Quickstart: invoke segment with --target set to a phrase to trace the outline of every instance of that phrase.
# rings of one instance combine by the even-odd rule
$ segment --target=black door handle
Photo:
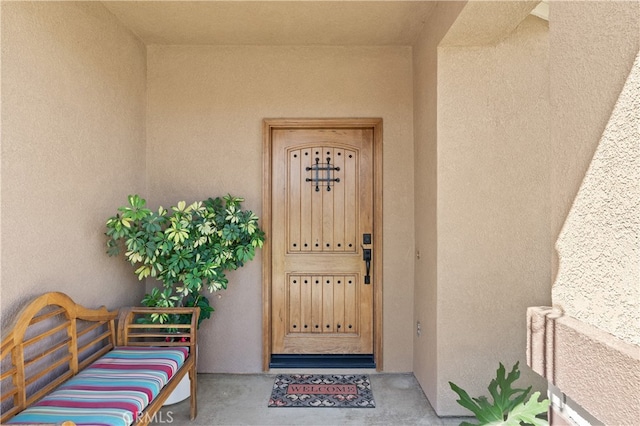
[[[365,261],[366,273],[364,279],[364,284],[370,284],[370,269],[372,257],[371,249],[364,249],[363,247],[363,260]]]

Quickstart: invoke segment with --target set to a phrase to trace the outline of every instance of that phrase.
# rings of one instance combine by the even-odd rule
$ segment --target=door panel
[[[372,234],[374,225],[373,168],[373,148],[374,134],[372,128],[286,129],[272,129],[272,182],[271,205],[272,211],[271,338],[271,351],[275,354],[372,354],[374,350],[374,284],[365,284],[364,276],[366,272],[361,243],[363,233]]]
[[[382,120],[373,118],[350,119],[264,119],[263,228],[268,236],[263,251],[263,369],[286,367],[288,362],[297,363],[299,359],[307,366],[312,367],[325,359],[353,360],[364,368],[373,364],[380,372],[383,368],[382,351]],[[365,264],[363,257],[363,249],[368,249],[372,255],[370,284],[364,284]],[[370,244],[365,244],[362,236],[366,233],[373,235]],[[325,354],[321,357],[307,356],[313,354]]]

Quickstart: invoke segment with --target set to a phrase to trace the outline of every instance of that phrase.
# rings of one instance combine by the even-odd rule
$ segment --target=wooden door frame
[[[373,271],[374,299],[373,306],[374,312],[373,353],[377,371],[383,371],[383,354],[382,327],[383,323],[382,258],[383,236],[382,215],[383,211],[382,204],[382,172],[383,168],[382,153],[382,138],[383,134],[382,123],[382,118],[357,118],[305,119],[298,118],[290,119],[263,119],[263,176],[262,227],[266,235],[266,239],[262,252],[262,290],[263,312],[263,371],[268,371],[272,352],[271,331],[271,278],[272,250],[270,237],[272,233],[272,189],[271,180],[273,167],[272,156],[272,135],[274,129],[317,129],[330,128],[373,129],[373,200],[374,204],[373,237]]]

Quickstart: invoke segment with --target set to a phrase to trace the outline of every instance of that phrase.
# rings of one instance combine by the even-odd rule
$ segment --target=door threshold
[[[302,354],[272,354],[269,368],[358,368],[375,369],[376,367],[373,354]]]

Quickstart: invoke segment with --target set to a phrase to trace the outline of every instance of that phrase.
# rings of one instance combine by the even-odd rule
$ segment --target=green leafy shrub
[[[478,420],[480,425],[503,426],[518,426],[523,425],[546,426],[549,422],[540,416],[546,414],[549,404],[547,399],[538,401],[541,392],[536,392],[525,402],[531,390],[531,386],[526,389],[512,388],[513,383],[520,377],[519,362],[517,362],[507,376],[505,368],[501,362],[497,371],[496,378],[491,380],[488,389],[494,403],[490,403],[486,396],[480,396],[476,398],[471,398],[466,391],[449,381],[452,390],[460,397],[457,401],[460,405],[472,411]],[[477,426],[473,423],[463,422],[460,426]]]
[[[263,247],[264,233],[258,226],[258,218],[253,212],[242,210],[241,205],[244,199],[228,195],[224,197],[195,202],[189,205],[183,200],[169,210],[160,207],[156,213],[146,207],[146,200],[137,195],[129,195],[128,204],[117,209],[119,213],[107,220],[107,253],[111,256],[118,256],[124,248],[125,259],[133,266],[139,281],[151,276],[162,282],[162,290],[155,288],[142,299],[143,306],[171,307],[176,306],[198,306],[202,309],[198,324],[204,319],[209,318],[213,309],[202,292],[206,288],[210,293],[227,288],[228,282],[224,271],[235,270],[254,258],[256,248]],[[156,314],[150,320],[162,323],[167,322],[170,318]]]

